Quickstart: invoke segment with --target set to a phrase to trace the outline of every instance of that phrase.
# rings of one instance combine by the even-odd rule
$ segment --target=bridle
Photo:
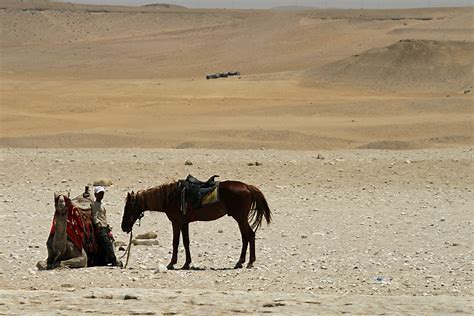
[[[141,209],[138,203],[137,204],[136,194],[132,195],[131,196],[131,207],[134,215],[135,214],[139,214],[137,218],[132,225],[132,230],[134,224],[138,219],[139,223],[138,225],[140,226],[141,222],[141,218],[145,217],[144,216],[145,208]]]
[[[121,257],[121,259],[127,255],[126,262],[123,268],[125,269],[127,267],[129,260],[130,255],[133,236],[133,226],[137,219],[139,222],[139,227],[141,224],[141,219],[142,217],[143,219],[145,210],[144,209],[140,209],[140,207],[137,202],[135,194],[129,196],[132,198],[130,202],[133,213],[134,214],[140,213],[139,214],[137,218],[132,225],[131,229],[130,230],[130,237],[129,242],[127,248],[125,252]]]

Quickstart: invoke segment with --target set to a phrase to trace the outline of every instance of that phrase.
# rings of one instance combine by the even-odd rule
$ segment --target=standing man
[[[93,218],[93,222],[98,230],[99,243],[105,253],[106,264],[114,266],[122,266],[121,262],[117,260],[114,252],[114,248],[109,234],[111,231],[110,227],[107,222],[106,210],[102,203],[103,198],[106,190],[102,186],[98,186],[94,188],[95,200],[92,206]]]

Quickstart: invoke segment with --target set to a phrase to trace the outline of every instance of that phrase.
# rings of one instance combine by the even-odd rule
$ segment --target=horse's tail
[[[255,232],[260,227],[264,216],[268,225],[271,223],[272,217],[271,211],[265,198],[262,192],[256,187],[252,185],[247,185],[248,188],[251,194],[251,205],[249,214],[249,218],[251,222],[251,227]]]

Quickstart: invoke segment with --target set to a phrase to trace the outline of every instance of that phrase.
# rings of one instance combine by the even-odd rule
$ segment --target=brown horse
[[[256,259],[255,252],[255,232],[260,226],[264,216],[268,225],[271,221],[271,212],[264,196],[260,190],[254,186],[236,181],[222,181],[218,186],[219,202],[205,205],[197,209],[188,211],[185,215],[181,210],[177,181],[137,192],[128,193],[124,210],[121,226],[123,231],[129,233],[137,219],[142,218],[145,211],[155,211],[164,212],[172,223],[173,231],[173,249],[171,261],[166,268],[173,269],[177,261],[180,233],[182,233],[186,259],[182,269],[190,269],[191,257],[189,246],[189,223],[193,221],[210,221],[215,220],[225,215],[232,216],[238,223],[242,239],[242,248],[240,257],[234,268],[241,268],[246,259],[247,247],[250,243],[250,258],[246,268],[251,268]]]

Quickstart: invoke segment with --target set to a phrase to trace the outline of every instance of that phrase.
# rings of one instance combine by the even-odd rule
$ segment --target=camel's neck
[[[67,242],[67,213],[63,215],[62,215],[57,212],[56,212],[54,217],[55,219],[54,223],[55,229],[55,231],[53,239],[53,247],[56,251],[57,252],[63,252],[66,250]]]

